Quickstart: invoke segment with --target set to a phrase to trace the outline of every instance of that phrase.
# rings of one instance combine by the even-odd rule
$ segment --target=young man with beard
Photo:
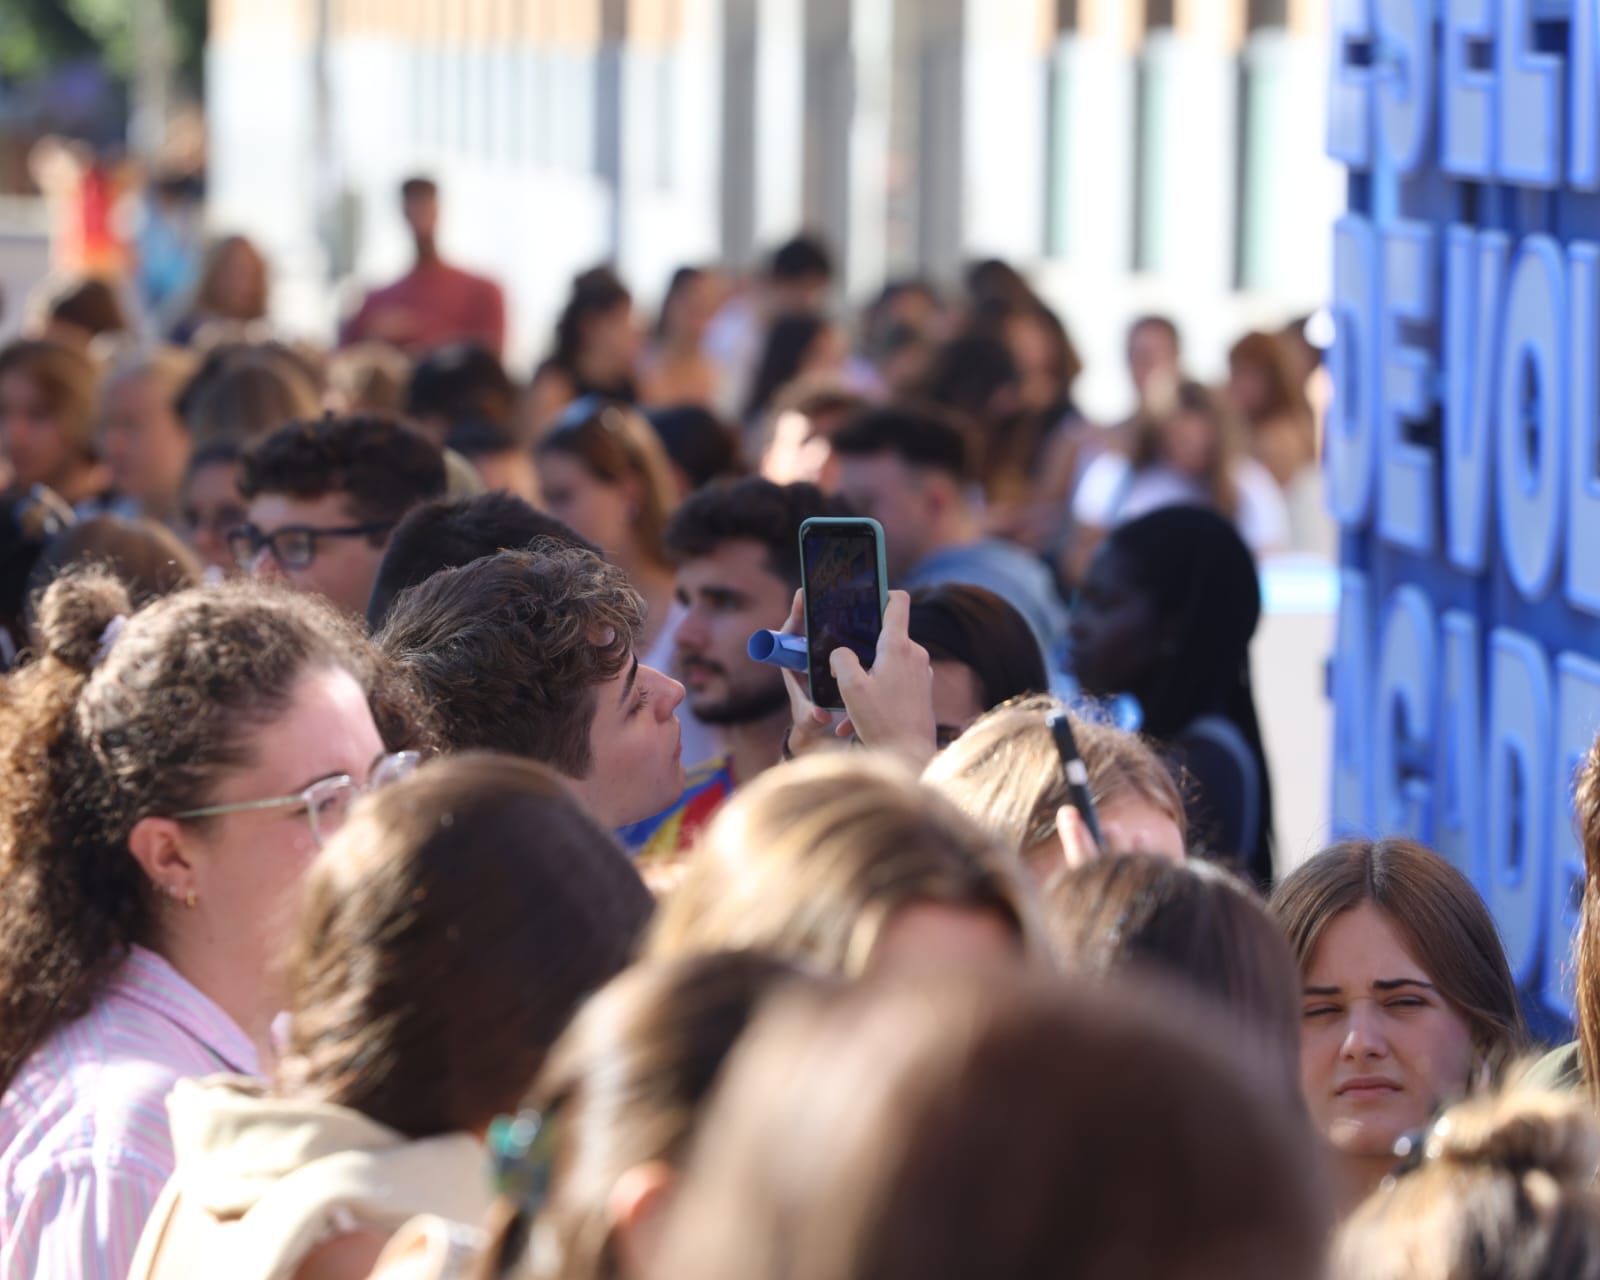
[[[704,489],[684,501],[666,530],[665,542],[677,565],[676,595],[686,613],[676,635],[674,674],[684,683],[688,708],[716,734],[721,752],[689,773],[684,795],[672,809],[623,831],[623,840],[646,860],[668,858],[686,846],[734,788],[779,762],[792,713],[781,671],[747,657],[747,639],[759,628],[779,629],[786,623],[801,576],[798,542],[799,525],[808,518],[846,513],[811,484],[779,485],[754,476]]]

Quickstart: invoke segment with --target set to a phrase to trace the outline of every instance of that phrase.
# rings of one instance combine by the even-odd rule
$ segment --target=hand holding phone
[[[897,753],[919,772],[937,752],[937,730],[933,707],[932,663],[926,650],[909,637],[910,597],[905,591],[892,591],[889,597],[871,669],[865,668],[851,649],[838,648],[830,661],[848,715],[836,731],[842,735],[852,734],[865,745]]]
[[[844,704],[831,664],[833,651],[844,647],[854,654],[864,669],[872,666],[887,604],[887,580],[883,530],[876,521],[865,518],[811,518],[802,523],[799,535],[807,646],[810,699],[817,708],[843,711]]]

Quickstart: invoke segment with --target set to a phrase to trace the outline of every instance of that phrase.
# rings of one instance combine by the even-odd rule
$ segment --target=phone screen
[[[829,665],[830,654],[841,645],[852,649],[866,668],[872,664],[882,623],[882,598],[876,528],[867,522],[852,521],[808,526],[802,533],[802,555],[810,685],[813,702],[820,707],[839,710],[843,704]]]

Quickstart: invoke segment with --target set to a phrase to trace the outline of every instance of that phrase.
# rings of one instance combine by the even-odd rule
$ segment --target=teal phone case
[[[799,531],[799,550],[802,575],[802,586],[809,644],[810,614],[809,587],[805,567],[805,542],[808,529],[829,526],[866,526],[872,531],[876,555],[876,569],[879,588],[879,612],[880,622],[887,605],[888,590],[884,531],[876,520],[865,517],[814,517],[803,521]],[[807,677],[808,693],[815,705],[829,711],[844,711],[843,705],[828,705],[817,701],[811,678],[811,664],[808,646],[807,665]]]

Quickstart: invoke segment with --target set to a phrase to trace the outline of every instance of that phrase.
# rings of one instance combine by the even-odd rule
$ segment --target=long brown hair
[[[255,582],[195,588],[167,597],[133,615],[126,588],[103,569],[72,570],[47,588],[37,609],[38,657],[0,686],[0,1093],[29,1056],[55,1029],[86,1012],[134,943],[149,940],[154,892],[126,846],[132,827],[144,816],[175,813],[211,803],[220,779],[250,761],[256,728],[283,712],[301,675],[323,667],[347,671],[368,690],[381,730],[388,720],[394,747],[395,718],[377,713],[383,683],[372,648],[355,630],[309,598]],[[127,619],[118,636],[110,626],[118,616]]]
[[[1178,385],[1175,396],[1160,412],[1144,409],[1134,422],[1131,461],[1136,472],[1160,463],[1167,424],[1176,416],[1187,413],[1205,418],[1214,428],[1214,444],[1201,481],[1216,511],[1231,519],[1238,513],[1239,494],[1234,474],[1235,465],[1244,454],[1246,445],[1242,423],[1212,390],[1199,382],[1184,380]]]
[[[620,1179],[632,1168],[661,1161],[680,1170],[723,1064],[766,997],[783,986],[809,980],[797,966],[757,952],[721,952],[635,967],[616,978],[583,1008],[557,1044],[532,1093],[531,1104],[557,1129],[555,1159],[548,1199],[538,1210],[539,1244],[528,1274],[558,1280],[613,1280],[622,1275],[610,1198]],[[513,1220],[489,1249],[489,1276],[507,1275],[516,1251],[507,1248],[528,1225]]]
[[[250,240],[240,235],[230,235],[217,242],[206,255],[195,295],[195,309],[204,314],[237,321],[260,320],[266,316],[268,308],[269,275],[265,259]],[[222,278],[230,257],[240,254],[247,256],[255,275],[254,287],[242,307],[236,306],[223,297]]]
[[[1101,858],[1065,872],[1046,895],[1045,923],[1060,958],[1068,970],[1102,977],[1126,971],[1154,971],[1188,984],[1218,1002],[1222,1009],[1259,1032],[1281,1067],[1281,1080],[1290,1097],[1299,1097],[1300,981],[1294,955],[1281,930],[1250,887],[1223,869],[1195,859],[1180,863],[1139,854]]]
[[[1334,845],[1313,856],[1282,881],[1272,895],[1269,907],[1287,936],[1303,972],[1326,926],[1344,912],[1369,905],[1381,912],[1446,1001],[1468,1022],[1474,1042],[1496,1079],[1528,1042],[1528,1035],[1501,941],[1489,911],[1467,878],[1441,856],[1412,841],[1396,838],[1374,841],[1350,841]]]
[[[1156,989],[1065,987],[998,975],[979,981],[920,977],[916,982],[863,982],[836,994],[777,996],[736,1051],[701,1132],[682,1193],[671,1214],[659,1275],[716,1280],[1049,1280],[1181,1275],[1191,1280],[1279,1280],[1319,1275],[1324,1247],[1325,1197],[1310,1127],[1254,1062],[1248,1038],[1231,1042]]]
[[[652,907],[649,894],[616,842],[587,815],[556,775],[534,762],[489,755],[464,755],[425,765],[416,775],[365,799],[312,867],[288,967],[290,1002],[286,1048],[276,1077],[280,1091],[344,1104],[411,1138],[484,1129],[496,1114],[514,1109],[579,1002],[625,966]]]
[[[1266,403],[1252,421],[1259,423],[1282,417],[1302,418],[1309,430],[1312,412],[1303,387],[1297,383],[1290,356],[1282,337],[1262,331],[1251,331],[1240,338],[1229,351],[1229,365],[1247,365],[1260,372],[1266,391]]]
[[[930,901],[994,913],[1026,947],[1033,939],[1032,914],[1020,884],[1020,863],[947,801],[892,762],[861,753],[811,757],[771,770],[740,791],[718,812],[689,859],[685,877],[662,906],[648,949],[652,957],[670,957],[712,950],[757,948],[812,962],[834,973],[861,974],[893,912],[914,903]]]

